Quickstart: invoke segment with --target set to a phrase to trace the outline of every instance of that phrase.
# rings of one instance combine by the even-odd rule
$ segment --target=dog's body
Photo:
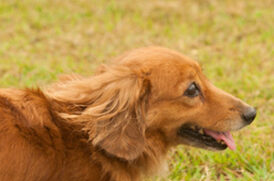
[[[44,90],[27,90],[5,89],[0,90],[0,180],[5,181],[47,181],[67,181],[71,180],[92,181],[139,181],[143,176],[150,175],[159,169],[165,160],[165,156],[170,148],[179,144],[185,144],[210,149],[223,149],[227,146],[234,150],[234,143],[228,131],[238,130],[253,121],[256,114],[255,110],[236,98],[218,89],[208,82],[202,73],[197,63],[173,51],[163,48],[152,47],[135,50],[119,57],[112,66],[102,68],[97,74],[90,78],[83,78],[75,75],[66,77],[58,83]],[[193,126],[203,131],[202,135],[191,130]]]
[[[1,163],[0,168],[0,181],[20,181],[24,180],[31,181],[45,180],[52,181],[65,181],[74,180],[85,181],[132,180],[138,180],[140,173],[144,171],[147,165],[151,169],[154,164],[158,165],[157,161],[161,161],[159,158],[163,156],[167,149],[164,144],[157,140],[153,141],[153,136],[157,139],[157,135],[151,136],[153,146],[150,154],[155,154],[156,160],[151,160],[147,158],[140,158],[140,163],[136,162],[128,163],[124,160],[108,155],[103,151],[92,146],[89,142],[88,134],[82,131],[82,127],[77,125],[66,122],[56,114],[59,111],[79,111],[67,105],[56,103],[51,104],[40,90],[29,90],[25,91],[17,90],[5,90],[0,93],[0,113],[1,117],[0,128],[0,159]]]

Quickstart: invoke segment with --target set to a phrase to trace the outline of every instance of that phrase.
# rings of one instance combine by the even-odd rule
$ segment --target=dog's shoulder
[[[40,145],[56,145],[56,142],[61,142],[61,136],[60,132],[58,128],[54,122],[54,119],[50,109],[50,105],[43,93],[39,89],[35,90],[28,89],[24,90],[6,89],[8,90],[0,90],[0,120],[1,124],[0,131],[9,130],[8,134],[16,133],[20,135],[26,139],[37,142],[39,146]]]

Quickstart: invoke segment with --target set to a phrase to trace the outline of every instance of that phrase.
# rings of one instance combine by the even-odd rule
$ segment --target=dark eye
[[[195,97],[199,95],[200,93],[200,91],[197,85],[193,82],[191,85],[190,83],[190,85],[184,93],[185,96],[191,97]]]

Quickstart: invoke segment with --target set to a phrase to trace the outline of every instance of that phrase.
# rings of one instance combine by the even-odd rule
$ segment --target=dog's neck
[[[156,175],[163,174],[163,170],[167,171],[167,166],[165,157],[168,150],[168,146],[163,136],[160,131],[156,130],[146,130],[146,142],[144,151],[139,157],[134,160],[128,161],[117,157],[113,155],[109,154],[105,151],[92,145],[87,133],[83,125],[77,123],[81,118],[81,114],[85,109],[87,107],[73,104],[66,103],[55,100],[51,100],[52,104],[52,109],[57,117],[60,127],[65,128],[71,129],[78,134],[82,134],[82,138],[85,138],[89,144],[89,148],[91,151],[95,162],[100,163],[105,166],[104,170],[106,175],[111,175],[114,179],[120,177],[124,175],[123,180],[136,181],[143,176],[148,175]],[[77,117],[71,117],[63,118],[59,115],[62,115],[68,113],[76,115],[80,115]],[[68,129],[63,131],[69,131]],[[123,168],[123,171],[120,169]]]
[[[94,161],[104,166],[103,170],[115,180],[134,181],[142,175],[149,175],[158,171],[158,169],[162,167],[168,147],[162,134],[156,130],[153,131],[149,130],[146,131],[144,149],[142,153],[136,159],[128,161],[121,159],[107,152],[92,144],[94,136],[90,135],[95,133],[94,126],[97,120],[92,118],[95,115],[101,114],[103,116],[110,115],[113,113],[103,114],[101,112],[106,110],[104,107],[100,107],[100,105],[104,106],[112,104],[117,95],[115,90],[106,96],[102,97],[104,90],[96,89],[96,87],[105,86],[102,82],[96,79],[87,79],[83,81],[80,79],[68,83],[60,84],[50,87],[45,93],[52,105],[51,110],[54,110],[54,114],[58,120],[62,123],[61,127],[65,127],[76,130],[76,133],[82,133],[87,140],[87,142],[92,153]],[[123,105],[119,101],[117,105]],[[123,179],[118,179],[123,175],[124,175]],[[109,111],[114,108],[108,107]],[[92,108],[96,106],[96,110]],[[87,111],[92,111],[91,114]],[[109,92],[109,89],[105,90]]]

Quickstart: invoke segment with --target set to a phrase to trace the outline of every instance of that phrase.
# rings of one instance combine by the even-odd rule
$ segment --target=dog
[[[0,89],[0,181],[138,181],[157,172],[165,162],[167,153],[171,148],[181,144],[212,150],[223,150],[228,147],[233,150],[236,146],[230,132],[238,130],[248,125],[255,119],[256,110],[239,99],[217,88],[206,78],[197,62],[175,51],[160,47],[147,47],[130,51],[116,58],[108,65],[101,66],[93,76],[87,78],[76,75],[63,76],[58,82],[41,89]]]

